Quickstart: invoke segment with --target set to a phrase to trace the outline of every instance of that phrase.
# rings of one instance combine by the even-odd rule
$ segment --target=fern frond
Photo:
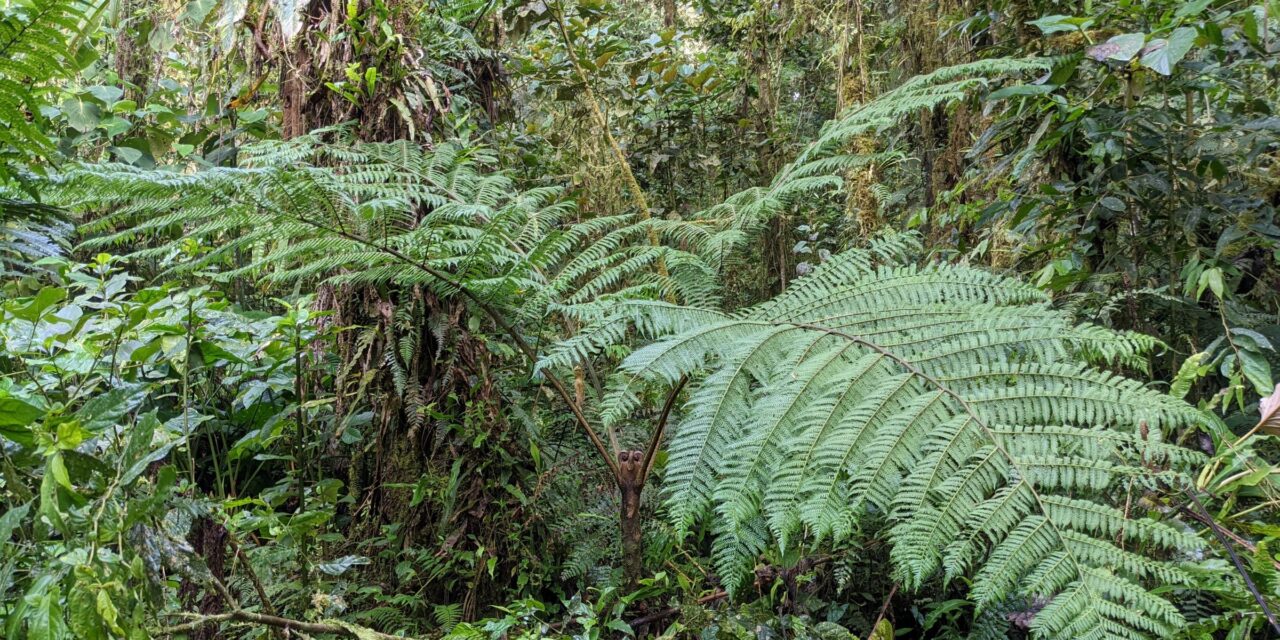
[[[935,576],[972,576],[971,596],[981,610],[1018,599],[1050,598],[1033,627],[1040,637],[1162,636],[1184,624],[1176,609],[1148,588],[1192,581],[1170,558],[1199,548],[1199,539],[1176,525],[1128,516],[1110,504],[1116,488],[1132,482],[1151,489],[1188,483],[1187,473],[1203,456],[1165,441],[1166,433],[1205,426],[1208,418],[1193,408],[1128,379],[1094,368],[1088,362],[1140,363],[1155,341],[1074,322],[1036,289],[1015,280],[960,266],[885,266],[868,249],[837,256],[774,300],[731,316],[670,305],[625,305],[594,324],[607,336],[579,338],[594,351],[629,327],[644,327],[657,338],[625,359],[621,367],[634,385],[670,383],[687,376],[695,381],[684,418],[673,431],[666,480],[669,516],[683,533],[713,512],[714,558],[727,587],[738,587],[768,538],[785,548],[845,538],[863,529],[885,529],[892,544],[890,555],[901,583],[915,589]]]
[[[723,202],[696,214],[696,218],[729,221],[734,228],[747,233],[759,230],[772,218],[803,198],[843,187],[843,173],[869,165],[883,165],[902,159],[904,155],[892,151],[857,155],[846,151],[858,137],[872,135],[896,125],[908,115],[961,100],[977,89],[988,85],[999,77],[1045,70],[1050,67],[1050,60],[997,58],[945,67],[913,78],[867,103],[851,108],[824,126],[817,139],[808,144],[795,159],[780,170],[767,187],[754,187],[735,194]]]
[[[8,3],[0,9],[0,179],[12,176],[11,164],[28,169],[32,162],[52,155],[55,151],[52,143],[36,121],[42,101],[37,89],[51,79],[64,76],[73,65],[69,64],[68,37],[78,32],[91,4],[83,0],[33,0],[22,3]]]

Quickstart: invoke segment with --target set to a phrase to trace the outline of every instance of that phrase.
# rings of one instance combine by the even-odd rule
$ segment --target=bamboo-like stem
[[[625,154],[612,133],[603,110],[574,51],[573,44],[564,25],[563,6],[557,2],[557,24],[567,56],[574,68],[583,89],[583,97],[609,147],[631,195],[635,202],[642,220],[651,219],[651,214],[648,201],[633,172]],[[656,229],[650,227],[647,232],[650,245],[659,246],[659,239]],[[659,259],[655,265],[660,276],[665,278],[669,275],[664,259]]]

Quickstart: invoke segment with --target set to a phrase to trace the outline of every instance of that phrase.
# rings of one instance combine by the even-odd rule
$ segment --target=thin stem
[[[683,376],[669,393],[649,443],[644,453],[642,479],[647,478],[651,471],[657,451],[661,444],[669,417],[673,409],[676,400],[688,380],[688,376]]]
[[[563,5],[558,1],[556,5],[557,17],[557,24],[567,56],[574,68],[582,85],[584,98],[588,105],[599,128],[607,143],[622,174],[627,187],[635,202],[642,220],[648,220],[651,216],[648,201],[631,168],[628,159],[613,135],[603,111],[583,68],[578,59],[564,23]],[[654,246],[659,245],[657,231],[651,226],[648,231],[648,242]],[[669,275],[664,259],[659,259],[656,265],[659,275],[665,278]]]
[[[1224,547],[1248,589],[1277,633],[1280,634],[1280,624],[1270,609],[1264,597],[1258,590],[1244,565],[1231,544],[1223,534],[1221,528],[1207,511],[1196,495],[1197,491],[1193,488],[1187,492],[1202,517],[1202,521],[1209,527],[1220,544]]]

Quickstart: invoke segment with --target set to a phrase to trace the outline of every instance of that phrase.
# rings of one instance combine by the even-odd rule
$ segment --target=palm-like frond
[[[826,539],[841,540],[865,529],[887,528],[898,579],[914,588],[935,576],[972,576],[972,596],[981,610],[1018,596],[1051,598],[1032,626],[1040,638],[1166,637],[1185,622],[1174,606],[1143,586],[1190,583],[1171,557],[1199,547],[1199,539],[1175,524],[1133,518],[1110,503],[1118,487],[1148,488],[1185,482],[1184,472],[1202,456],[1164,440],[1172,430],[1201,425],[1206,418],[1194,408],[1088,363],[1139,364],[1153,339],[1074,323],[1037,289],[1009,278],[959,266],[900,266],[882,249],[844,252],[774,300],[734,315],[655,303],[622,305],[613,324],[602,322],[555,358],[581,357],[628,325],[659,338],[626,358],[621,368],[636,381],[665,384],[706,371],[692,391],[685,416],[673,433],[666,481],[669,514],[682,531],[707,518],[712,522],[715,560],[726,584],[736,590],[770,540],[785,547]]]
[[[734,228],[747,232],[760,229],[767,221],[794,203],[817,192],[840,188],[843,184],[842,175],[848,171],[901,158],[901,154],[892,152],[859,153],[851,148],[851,142],[860,137],[878,134],[899,124],[906,116],[963,99],[976,89],[987,86],[1000,77],[1047,70],[1051,65],[1048,59],[996,58],[946,67],[916,77],[864,104],[853,107],[825,125],[818,138],[807,145],[797,157],[778,172],[768,186],[747,189],[700,213],[696,217],[723,220]]]
[[[208,169],[193,173],[98,165],[75,168],[47,189],[51,198],[94,218],[82,228],[90,237],[84,248],[143,246],[129,255],[142,259],[172,259],[193,238],[205,246],[203,252],[173,261],[173,271],[216,270],[223,278],[254,275],[273,281],[324,280],[355,283],[426,284],[447,292],[451,286],[405,264],[407,258],[446,272],[480,296],[520,300],[525,312],[541,317],[552,303],[580,304],[608,297],[624,298],[666,296],[691,303],[710,304],[716,300],[715,278],[695,252],[710,240],[692,224],[625,216],[575,220],[576,208],[554,187],[519,189],[506,174],[489,169],[497,163],[487,148],[448,141],[429,150],[413,143],[359,144],[343,140],[340,129],[252,147],[243,153],[249,167]],[[668,267],[665,274],[653,268],[660,261]],[[661,242],[655,246],[646,240],[655,235]]]
[[[53,146],[44,131],[33,119],[39,112],[40,102],[38,88],[52,78],[62,76],[70,66],[67,36],[78,31],[90,4],[82,0],[33,0],[22,3],[7,3],[0,11],[0,178],[7,178],[11,172],[10,164],[25,166],[34,158],[44,157],[54,152]]]
[[[42,101],[39,89],[50,79],[64,75],[70,66],[66,62],[69,55],[67,36],[78,31],[90,5],[83,0],[34,0],[21,3],[6,3],[0,10],[0,183],[6,182],[18,172],[38,169],[33,162],[54,154],[54,146],[37,120]],[[10,194],[0,185],[0,275],[10,275],[30,268],[35,260],[61,253],[71,229],[66,219],[54,208],[26,199],[25,194]]]

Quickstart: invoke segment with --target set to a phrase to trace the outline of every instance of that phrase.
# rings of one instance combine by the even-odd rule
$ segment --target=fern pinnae
[[[1197,455],[1163,442],[1163,432],[1204,423],[1197,411],[1133,381],[1077,363],[1133,358],[1152,343],[1069,322],[1065,314],[1048,308],[1044,294],[1015,281],[961,267],[880,267],[861,254],[832,260],[830,270],[802,278],[774,302],[680,330],[652,346],[667,351],[673,343],[688,346],[665,357],[652,350],[623,367],[642,366],[655,381],[709,367],[708,388],[693,387],[688,418],[674,429],[667,506],[678,523],[693,521],[710,509],[720,514],[713,534],[726,535],[716,568],[726,575],[748,564],[742,556],[754,547],[742,528],[763,518],[775,543],[793,549],[798,538],[842,540],[864,525],[887,527],[891,543],[890,557],[903,584],[916,588],[940,572],[945,580],[973,574],[972,597],[985,609],[1014,598],[1046,597],[1071,602],[1051,610],[1076,619],[1045,622],[1042,635],[1061,637],[1067,627],[1144,632],[1182,623],[1166,616],[1141,585],[1153,581],[1182,582],[1180,570],[1159,558],[1178,549],[1152,543],[1156,538],[1177,539],[1164,524],[1137,525],[1138,548],[1121,548],[1106,539],[1113,532],[1127,530],[1109,506],[1092,512],[1069,500],[1098,505],[1118,479],[1132,479],[1155,490],[1160,482],[1179,483]],[[700,452],[696,464],[677,459],[690,445],[717,434],[722,440]],[[709,427],[707,413],[728,397],[733,413]],[[1103,602],[1133,606],[1142,623],[1113,615]],[[716,332],[721,358],[702,340],[708,328]],[[934,309],[938,312],[920,319],[906,309]],[[1097,568],[1110,566],[1116,573],[1103,580]],[[760,366],[741,366],[748,352]]]
[[[855,514],[862,511],[865,505],[872,505],[879,513],[887,513],[892,507],[893,499],[900,487],[900,480],[915,454],[905,443],[918,440],[918,432],[931,431],[948,419],[949,401],[945,393],[924,390],[913,398],[897,412],[886,419],[875,431],[875,436],[861,453],[857,473],[851,487],[851,500]],[[913,375],[908,377],[914,382],[918,382]]]
[[[800,521],[813,529],[819,538],[829,535],[838,541],[851,535],[858,515],[841,495],[841,489],[852,490],[842,476],[866,456],[864,443],[874,442],[877,428],[908,405],[919,391],[918,382],[907,374],[892,374],[864,395],[860,402],[825,434],[825,439],[816,442],[812,468],[805,470],[815,478],[806,483],[800,496]]]
[[[855,358],[834,388],[816,398],[805,407],[805,413],[796,419],[803,428],[798,428],[784,445],[785,455],[769,484],[766,495],[766,502],[774,507],[768,510],[769,525],[782,548],[787,549],[792,532],[800,528],[799,504],[802,481],[808,473],[811,462],[824,444],[831,429],[838,428],[839,418],[852,409],[869,376],[886,373],[881,356],[870,354]],[[852,350],[852,345],[846,345],[846,349]]]
[[[818,336],[803,349],[802,353],[781,363],[774,381],[775,390],[767,394],[766,399],[755,403],[754,427],[745,437],[737,439],[725,455],[729,461],[715,496],[718,512],[739,522],[756,514],[763,491],[757,489],[770,478],[782,455],[783,444],[793,430],[793,416],[813,395],[820,386],[831,384],[821,376],[845,355],[847,348],[836,347],[827,349],[821,357],[803,358],[822,341],[824,336]]]
[[[691,412],[679,428],[669,447],[669,458],[667,476],[677,489],[669,497],[669,505],[679,533],[688,533],[698,514],[711,504],[713,491],[709,478],[712,461],[724,455],[728,440],[722,425],[725,415],[743,414],[749,405],[746,397],[749,391],[746,381],[740,374],[750,366],[752,358],[763,350],[783,332],[784,328],[774,328],[744,353],[736,354],[727,365],[704,381],[691,401],[697,401],[697,406],[710,408]],[[677,373],[682,376],[695,367],[691,367]],[[633,354],[628,361],[638,354]]]

